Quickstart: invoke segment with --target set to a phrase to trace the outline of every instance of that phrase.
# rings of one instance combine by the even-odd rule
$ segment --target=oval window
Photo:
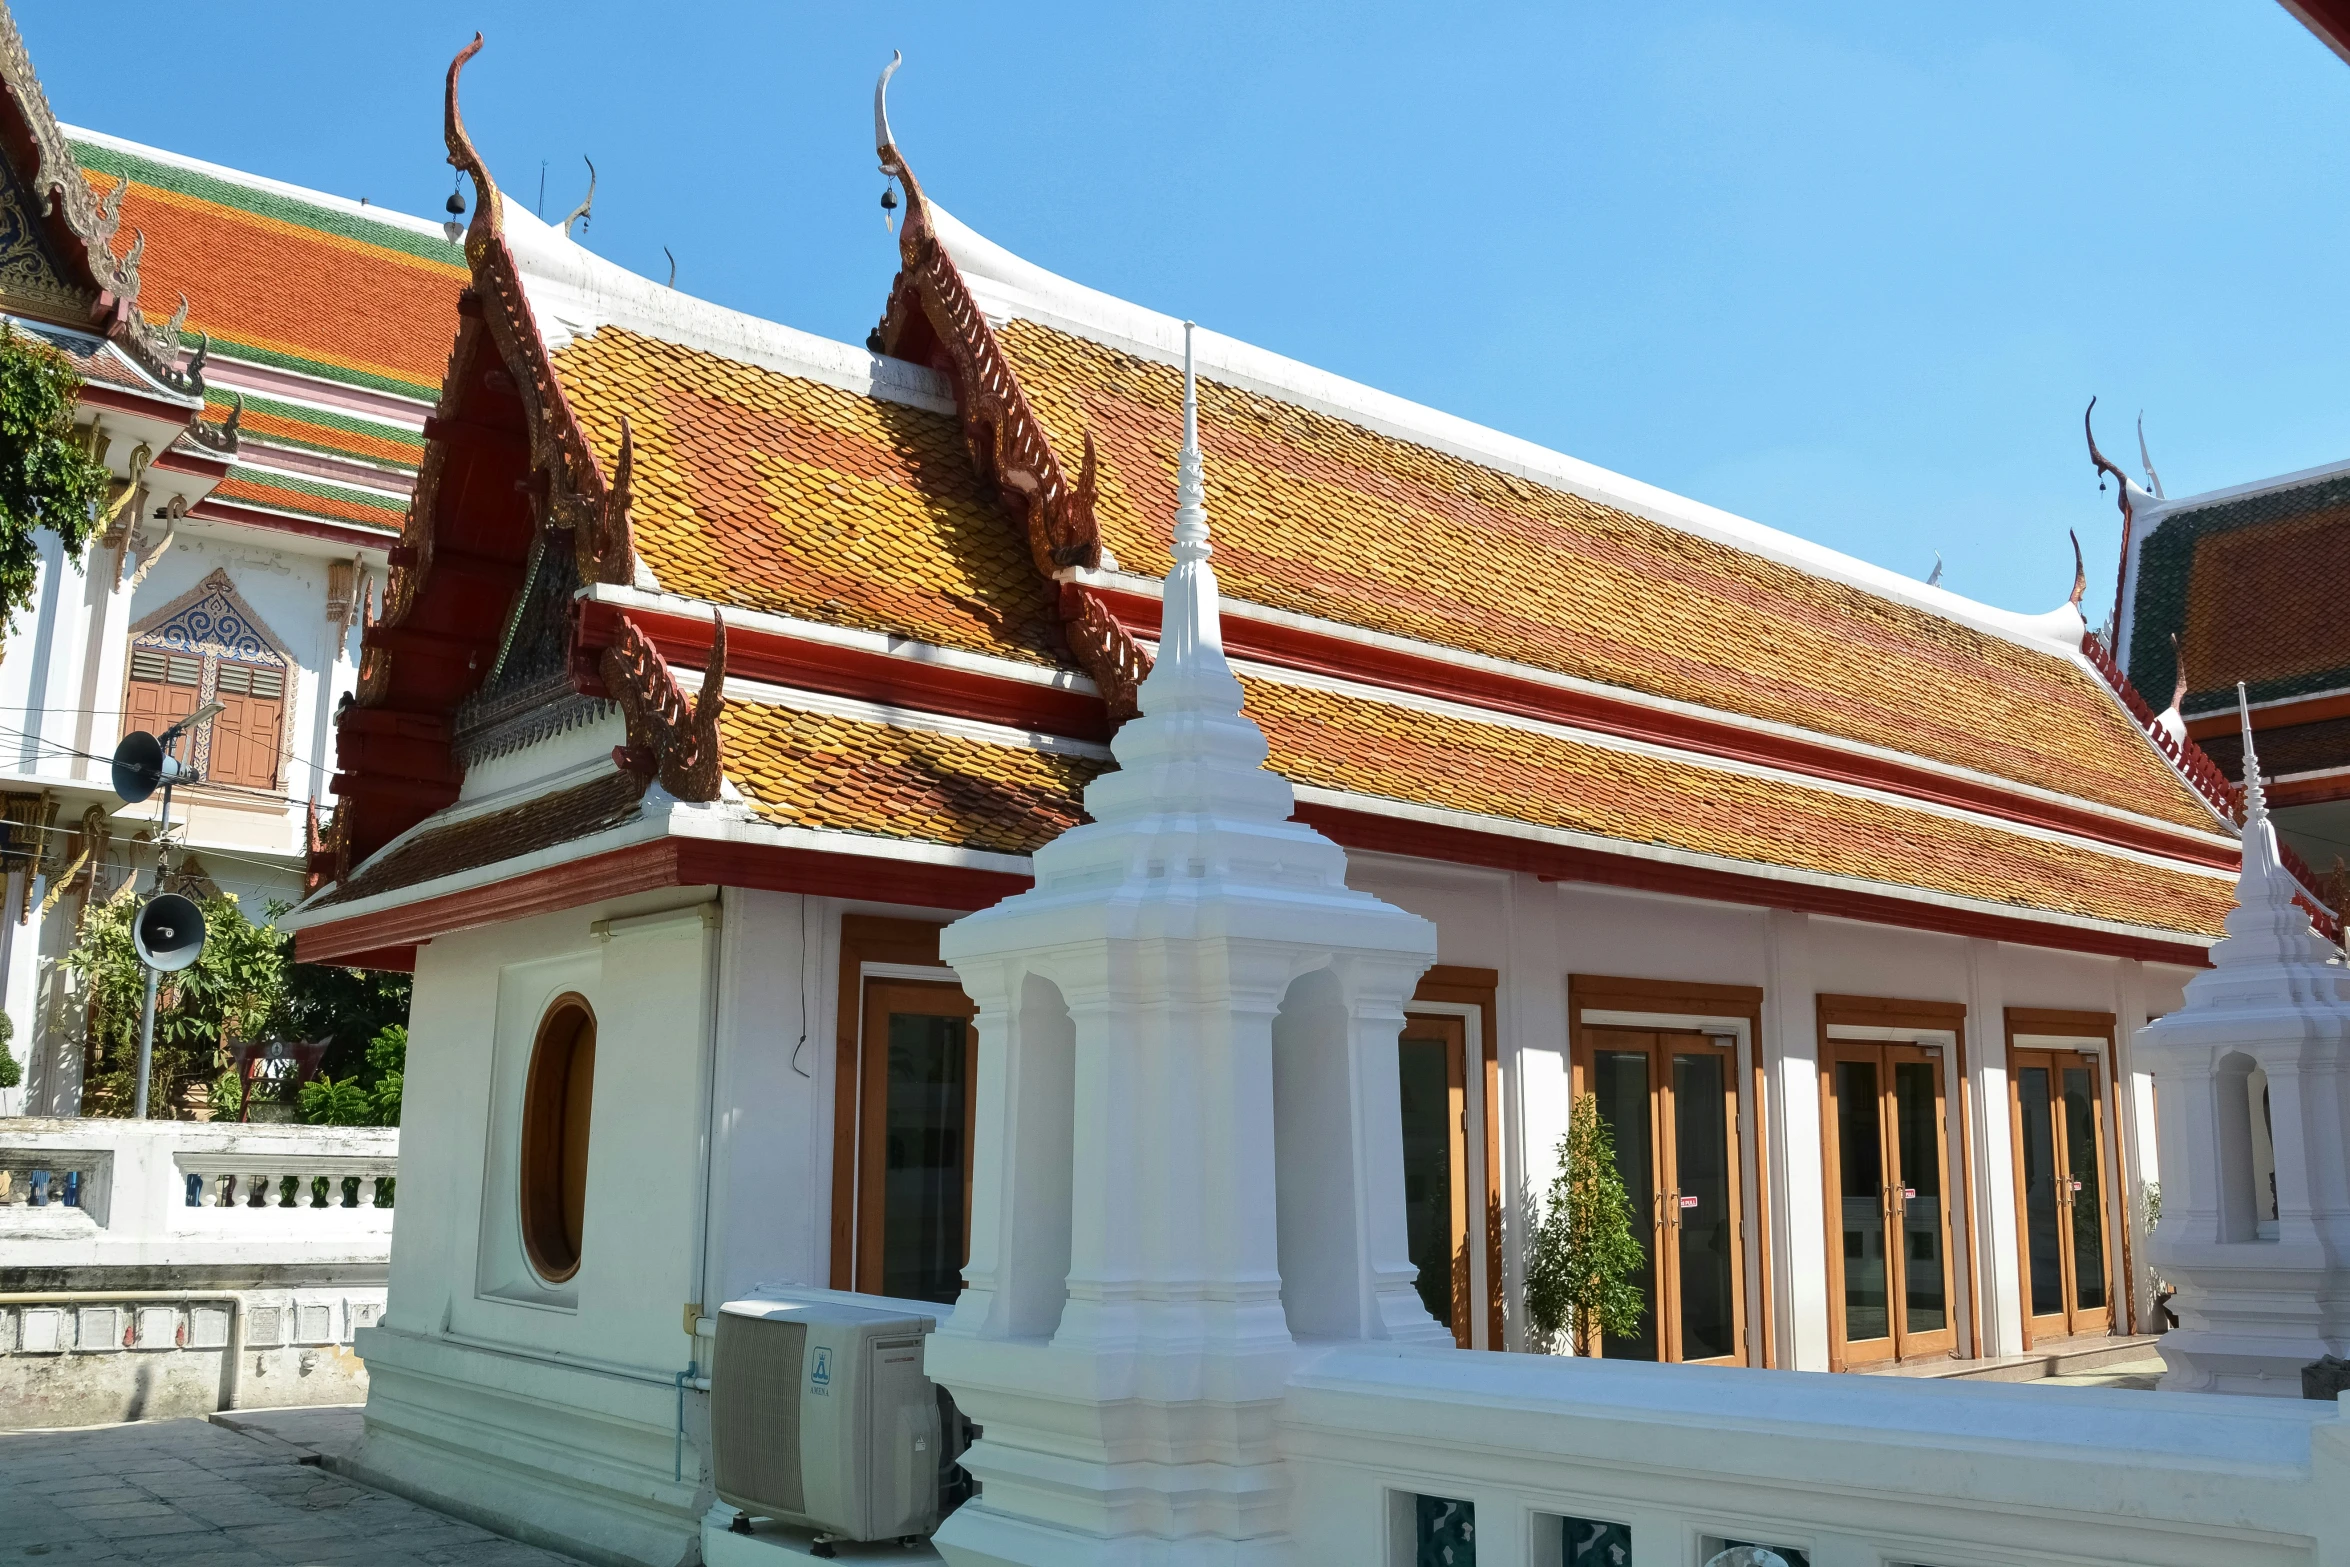
[[[569,993],[553,1002],[542,1020],[532,1052],[524,1096],[520,1167],[521,1231],[532,1268],[548,1282],[562,1283],[577,1273],[581,1251],[595,1058],[595,1019],[583,997]]]

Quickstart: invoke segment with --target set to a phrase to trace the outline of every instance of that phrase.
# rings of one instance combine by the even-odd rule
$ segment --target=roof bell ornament
[[[453,178],[452,191],[445,204],[445,209],[450,216],[442,225],[444,234],[452,245],[461,241],[466,226],[462,220],[467,207],[458,182],[462,174]]]
[[[880,198],[880,205],[882,209],[885,231],[894,233],[893,215],[899,204],[893,184],[885,181],[885,186]]]

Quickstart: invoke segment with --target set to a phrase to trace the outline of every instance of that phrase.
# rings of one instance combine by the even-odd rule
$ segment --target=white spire
[[[2246,685],[2238,682],[2240,728],[2242,744],[2245,811],[2244,829],[2248,837],[2268,821],[2264,792],[2249,714]]]
[[[1146,714],[1167,713],[1173,706],[1205,704],[1221,712],[1238,713],[1241,692],[1226,663],[1222,647],[1218,585],[1209,559],[1213,552],[1205,507],[1204,464],[1198,436],[1197,391],[1192,349],[1193,323],[1185,322],[1183,421],[1172,551],[1173,566],[1164,587],[1161,642],[1153,671],[1141,689],[1141,704]]]
[[[1120,770],[1102,774],[1086,787],[1086,808],[1099,828],[1134,825],[1154,835],[1180,819],[1183,834],[1200,834],[1199,849],[1225,828],[1249,832],[1287,822],[1297,803],[1285,778],[1264,770],[1264,733],[1241,712],[1241,683],[1224,660],[1224,627],[1208,540],[1208,481],[1199,446],[1199,380],[1191,367],[1191,322],[1185,322],[1182,355],[1182,452],[1175,460],[1175,551],[1159,613],[1159,653],[1139,694],[1142,716],[1130,720],[1111,744]],[[1104,835],[1081,827],[1039,853],[1039,870],[1076,853],[1095,853]],[[1127,852],[1143,863],[1159,854],[1137,839]],[[1333,882],[1345,875],[1341,858],[1330,861]],[[1230,856],[1210,852],[1202,857],[1219,863]]]
[[[2189,981],[2182,1015],[2213,1009],[2291,1005],[2322,993],[2334,1005],[2350,1005],[2350,978],[2334,959],[2339,951],[2316,933],[2306,911],[2295,902],[2303,889],[2283,864],[2274,824],[2268,815],[2244,686],[2238,686],[2242,738],[2245,813],[2236,906],[2225,919],[2226,936],[2211,950],[2211,968]]]

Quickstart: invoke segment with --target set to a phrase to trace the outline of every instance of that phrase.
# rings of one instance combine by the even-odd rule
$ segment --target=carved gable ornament
[[[38,217],[39,205],[11,167],[0,161],[0,306],[77,320],[88,318],[93,296],[66,281],[42,236]]]
[[[280,667],[287,664],[277,642],[260,617],[238,594],[225,568],[217,568],[193,588],[132,626],[133,639],[142,645]]]

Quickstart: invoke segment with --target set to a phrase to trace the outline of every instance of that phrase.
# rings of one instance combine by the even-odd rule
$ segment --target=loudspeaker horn
[[[133,925],[134,948],[142,961],[160,972],[173,972],[192,966],[200,958],[207,934],[201,911],[193,901],[179,894],[162,893],[149,898]]]
[[[135,731],[125,736],[119,744],[112,760],[112,782],[114,790],[125,803],[138,804],[149,798],[160,784],[164,771],[165,753],[157,736],[143,731]]]

